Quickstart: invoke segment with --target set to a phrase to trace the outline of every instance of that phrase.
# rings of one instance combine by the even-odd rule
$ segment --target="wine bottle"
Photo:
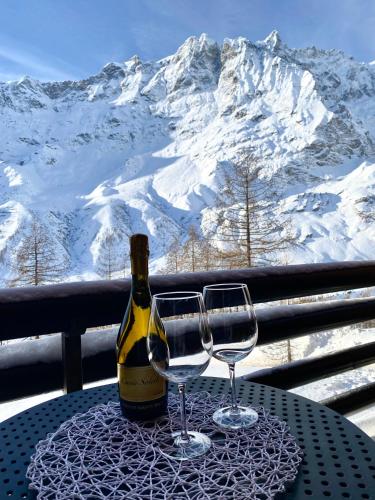
[[[166,413],[167,407],[167,382],[152,367],[148,359],[146,344],[148,329],[148,325],[151,309],[151,296],[148,279],[148,259],[149,253],[147,236],[142,234],[136,234],[130,237],[130,251],[132,282],[130,298],[117,338],[117,364],[118,382],[120,402],[123,415],[130,420],[152,420]]]

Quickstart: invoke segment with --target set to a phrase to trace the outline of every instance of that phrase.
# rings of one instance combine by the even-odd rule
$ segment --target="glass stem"
[[[232,410],[237,410],[237,400],[236,396],[235,377],[235,363],[228,363],[229,367],[230,377],[231,397],[232,403]]]
[[[181,440],[187,442],[190,440],[187,430],[186,408],[185,401],[185,384],[183,383],[179,383],[178,386],[178,390],[180,397],[181,420]]]

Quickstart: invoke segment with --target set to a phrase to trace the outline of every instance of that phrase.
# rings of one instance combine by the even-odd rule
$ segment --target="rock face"
[[[191,222],[207,228],[223,165],[238,158],[249,146],[261,160],[261,176],[264,182],[275,180],[284,203],[278,209],[290,214],[299,245],[291,250],[288,261],[292,263],[352,259],[373,258],[374,225],[375,145],[375,65],[360,63],[337,50],[291,49],[284,45],[277,32],[273,32],[263,41],[254,43],[244,38],[226,39],[221,46],[204,35],[189,38],[174,55],[155,62],[142,62],[136,55],[124,64],[108,63],[100,73],[85,80],[43,83],[28,78],[0,84],[0,254],[2,258],[1,279],[9,278],[9,263],[33,216],[47,224],[59,250],[71,259],[70,276],[93,277],[106,232],[112,228],[117,234],[119,252],[127,253],[127,234],[138,231],[150,234],[155,269],[174,233],[184,233]]]

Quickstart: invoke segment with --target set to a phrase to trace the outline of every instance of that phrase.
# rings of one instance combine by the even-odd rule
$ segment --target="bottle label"
[[[155,400],[163,397],[166,393],[166,382],[151,366],[135,367],[127,367],[118,363],[118,375],[120,398],[126,401],[135,402],[142,402]]]

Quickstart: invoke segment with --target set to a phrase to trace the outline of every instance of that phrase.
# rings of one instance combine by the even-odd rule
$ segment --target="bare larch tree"
[[[249,267],[273,262],[275,253],[286,249],[294,241],[288,229],[288,222],[286,217],[276,216],[275,211],[277,200],[276,190],[269,184],[259,178],[260,166],[260,161],[250,153],[245,153],[237,163],[227,164],[217,198],[217,240],[222,246],[224,259],[227,263],[227,267]]]
[[[16,251],[16,257],[12,266],[12,270],[15,277],[9,282],[9,286],[28,285],[40,285],[59,282],[66,271],[68,266],[68,262],[66,257],[58,255],[54,241],[51,237],[46,227],[41,223],[33,218],[29,233],[24,238],[21,244]]]
[[[176,274],[180,272],[186,272],[205,271],[222,268],[220,262],[221,255],[217,248],[211,244],[210,239],[201,235],[192,224],[188,229],[188,236],[184,243],[180,236],[175,236],[167,252],[165,266],[159,271],[163,274]]]
[[[169,246],[166,255],[165,265],[160,271],[161,274],[176,274],[184,270],[184,265],[183,244],[180,235],[173,235],[172,242]]]
[[[199,252],[199,248],[201,241],[200,235],[196,229],[192,224],[188,229],[188,238],[183,247],[183,252],[185,263],[185,268],[192,272],[198,271]]]
[[[125,274],[126,267],[129,259],[125,250],[122,253],[123,243],[123,238],[113,230],[107,230],[104,234],[102,242],[101,249],[96,265],[96,269],[99,275],[108,280],[112,279],[114,274],[121,271]]]

